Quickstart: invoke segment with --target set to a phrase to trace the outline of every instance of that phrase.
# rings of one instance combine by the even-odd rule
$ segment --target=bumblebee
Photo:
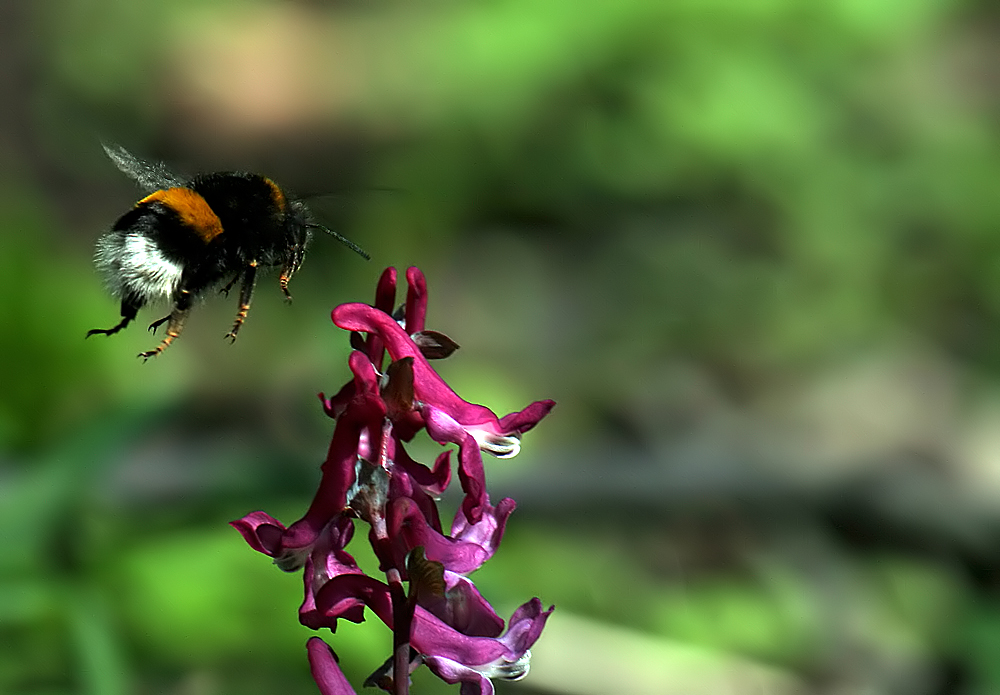
[[[105,152],[120,170],[134,180],[146,194],[96,242],[95,263],[110,290],[121,302],[121,321],[112,328],[89,330],[87,337],[98,334],[112,335],[127,327],[146,304],[166,297],[173,305],[169,314],[149,325],[151,333],[166,322],[166,335],[155,349],[139,354],[145,360],[162,353],[180,334],[195,300],[207,291],[220,285],[225,295],[239,282],[239,307],[233,325],[224,338],[234,342],[248,314],[259,268],[280,267],[279,287],[290,302],[289,281],[301,265],[313,228],[330,234],[368,260],[368,254],[346,238],[314,222],[304,202],[288,197],[274,181],[261,175],[242,172],[207,173],[189,178],[178,176],[161,163],[144,161],[118,145],[104,145]]]

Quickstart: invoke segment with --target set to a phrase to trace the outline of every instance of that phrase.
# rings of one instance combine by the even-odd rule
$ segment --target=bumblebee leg
[[[155,333],[159,326],[168,321],[172,317],[169,315],[155,321],[151,323],[148,327],[149,332],[155,334]]]
[[[291,251],[288,259],[282,269],[279,279],[279,285],[285,297],[286,301],[292,301],[292,297],[289,292],[288,285],[291,278],[301,265],[304,255],[304,247],[300,245],[295,245]]]
[[[176,296],[174,308],[171,313],[166,319],[168,323],[165,337],[155,349],[138,354],[145,361],[161,353],[180,335],[192,304],[192,296],[187,290],[179,290]],[[153,325],[158,325],[164,321],[159,320]]]
[[[279,286],[284,295],[287,302],[292,302],[292,297],[288,289],[288,285],[291,275],[286,269],[283,269],[279,279]]]
[[[229,292],[235,284],[240,277],[240,273],[236,273],[230,282],[220,289],[220,293],[221,293],[228,297]]]
[[[237,335],[249,312],[251,298],[254,290],[256,274],[258,265],[258,261],[252,261],[243,275],[240,292],[240,300],[239,309],[232,328],[224,337],[228,339],[232,342],[235,342]]]
[[[127,327],[133,318],[134,317],[125,317],[115,326],[109,329],[92,329],[88,331],[85,337],[88,338],[94,335],[101,334],[110,336]]]
[[[88,338],[92,335],[101,334],[110,336],[127,327],[131,321],[135,319],[139,308],[139,305],[127,300],[123,300],[121,304],[121,311],[122,319],[115,327],[108,329],[93,329],[88,331],[85,337]]]

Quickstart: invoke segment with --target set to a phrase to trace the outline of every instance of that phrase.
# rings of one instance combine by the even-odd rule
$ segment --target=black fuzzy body
[[[259,267],[276,267],[280,269],[279,287],[289,300],[288,282],[301,265],[313,222],[305,204],[290,198],[271,180],[258,174],[239,172],[208,173],[185,179],[172,173],[163,164],[146,162],[119,147],[104,146],[107,153],[121,170],[139,183],[149,194],[116,221],[111,230],[99,239],[95,260],[111,292],[121,299],[121,321],[111,329],[94,329],[87,334],[113,334],[126,327],[146,303],[165,298],[173,305],[170,314],[150,325],[151,330],[168,321],[166,339],[154,350],[140,356],[148,357],[159,353],[178,336],[195,299],[215,287],[227,292],[239,283],[239,308],[232,328],[226,337],[233,340],[246,318]],[[362,255],[367,255],[343,237],[331,232]]]
[[[253,265],[288,268],[293,274],[300,265],[310,236],[308,226],[310,219],[307,207],[298,200],[287,200],[273,182],[260,175],[238,172],[234,173],[215,173],[197,176],[189,187],[203,197],[222,223],[223,232],[186,259],[184,286],[195,292],[210,288],[237,275],[240,271]]]

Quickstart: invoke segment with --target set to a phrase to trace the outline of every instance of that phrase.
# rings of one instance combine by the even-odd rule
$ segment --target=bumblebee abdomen
[[[211,258],[210,242],[224,232],[222,223],[206,201],[196,192],[187,188],[172,188],[157,191],[136,203],[135,207],[117,220],[110,232],[99,239],[95,256],[96,265],[104,275],[109,288],[116,296],[129,297],[143,304],[152,300],[172,296],[178,288],[187,270],[204,265],[205,257]]]
[[[115,230],[98,239],[95,255],[95,264],[104,277],[109,290],[116,296],[141,305],[153,300],[172,296],[180,284],[184,271],[184,264],[181,259],[168,257],[155,239],[144,233],[127,230]]]

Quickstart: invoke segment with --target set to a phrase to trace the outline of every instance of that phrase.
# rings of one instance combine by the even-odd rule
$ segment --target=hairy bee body
[[[159,164],[142,161],[120,147],[104,147],[115,164],[148,192],[98,240],[94,260],[112,294],[121,300],[121,321],[111,329],[92,329],[87,335],[100,334],[111,335],[127,327],[144,305],[163,298],[173,303],[171,313],[149,326],[152,330],[167,321],[167,335],[155,349],[139,355],[146,358],[160,354],[180,333],[195,298],[225,282],[224,291],[240,283],[239,311],[227,338],[234,340],[247,315],[259,267],[280,267],[279,286],[289,300],[288,282],[301,265],[312,228],[324,229],[367,258],[362,250],[342,236],[314,223],[304,202],[288,198],[278,185],[263,175],[241,172],[208,173],[184,180]]]

